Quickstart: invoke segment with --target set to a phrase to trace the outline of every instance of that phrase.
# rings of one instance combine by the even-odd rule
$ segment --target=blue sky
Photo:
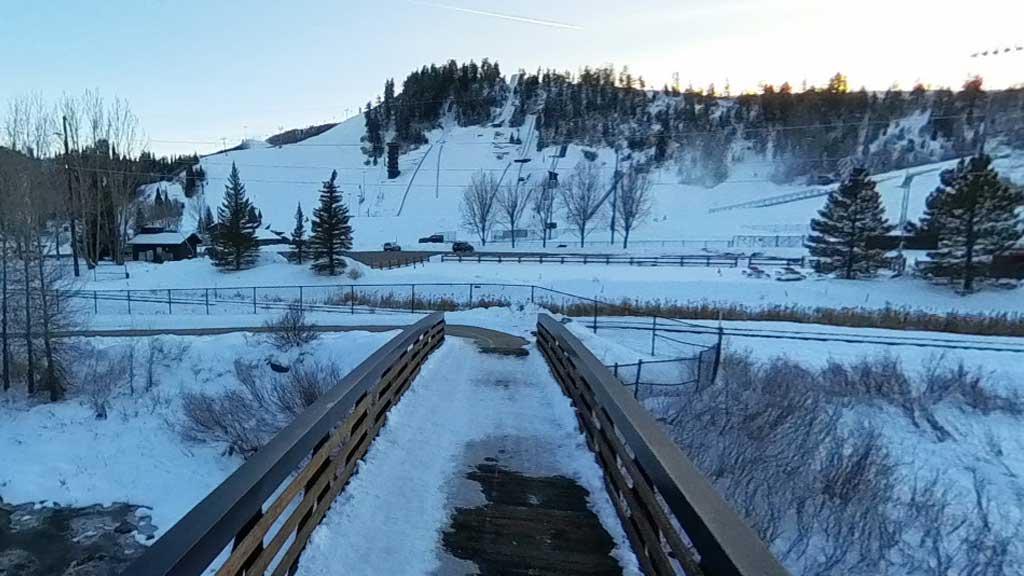
[[[508,71],[539,66],[575,70],[585,64],[627,66],[659,87],[678,72],[683,85],[731,84],[734,91],[756,87],[761,82],[822,84],[836,71],[847,73],[853,86],[883,89],[896,82],[908,88],[916,81],[958,86],[968,74],[981,73],[991,87],[1024,82],[1024,54],[972,60],[972,51],[1024,43],[1024,2],[1013,0],[975,0],[969,4],[916,0],[861,0],[855,3],[826,0],[672,0],[509,1],[469,0],[362,2],[239,0],[122,0],[92,1],[51,0],[0,7],[0,103],[19,94],[38,93],[49,99],[91,88],[130,100],[156,152],[210,151],[214,144],[166,142],[181,140],[237,142],[243,135],[265,137],[281,129],[341,119],[380,92],[385,77],[400,78],[423,63],[490,57]]]

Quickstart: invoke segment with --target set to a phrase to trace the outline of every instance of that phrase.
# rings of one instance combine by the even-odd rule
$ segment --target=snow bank
[[[99,421],[74,389],[66,402],[32,405],[12,393],[0,399],[0,495],[5,502],[21,503],[30,501],[77,506],[123,502],[151,507],[158,537],[228,476],[242,461],[224,454],[224,447],[185,443],[174,429],[180,417],[180,398],[186,390],[220,390],[234,383],[232,368],[235,357],[258,360],[277,352],[259,337],[241,333],[200,337],[160,337],[170,348],[185,347],[181,361],[168,360],[157,365],[156,374],[157,387],[145,392],[144,376],[147,341],[137,338],[135,396],[123,387],[112,401],[108,419]],[[341,334],[326,334],[300,354],[310,360],[335,362],[342,373],[348,372],[394,334],[352,332]],[[131,344],[132,338],[94,338],[87,342],[97,347],[122,350]],[[287,359],[295,361],[301,352],[293,351]]]

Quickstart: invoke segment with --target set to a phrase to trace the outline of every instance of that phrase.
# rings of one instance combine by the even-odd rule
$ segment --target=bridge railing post
[[[638,359],[634,385],[634,389],[633,393],[634,399],[638,399],[639,388],[643,363],[643,359]]]
[[[657,323],[657,316],[652,316],[651,342],[651,350],[650,355],[655,356],[656,337]]]

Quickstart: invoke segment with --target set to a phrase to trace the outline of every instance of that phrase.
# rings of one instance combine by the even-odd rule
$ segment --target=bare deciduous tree
[[[544,183],[536,185],[533,193],[531,209],[533,218],[540,227],[542,236],[542,245],[545,247],[550,236],[551,228],[556,211],[557,188]]]
[[[497,210],[498,181],[492,174],[482,171],[473,175],[472,180],[463,193],[461,209],[463,224],[477,235],[482,245],[486,245],[487,237],[495,222]]]
[[[528,204],[527,203],[527,191],[521,187],[517,184],[507,184],[499,193],[497,199],[499,209],[500,209],[502,222],[507,225],[511,239],[511,244],[514,249],[516,242],[516,234]]]
[[[628,243],[631,231],[640,223],[650,216],[652,204],[651,183],[647,174],[642,172],[636,166],[631,166],[620,179],[618,193],[615,206],[619,216],[615,225],[623,235],[623,249],[628,248]]]
[[[602,211],[607,194],[604,187],[599,168],[591,161],[582,161],[576,165],[574,173],[567,186],[561,189],[562,193],[562,201],[568,221],[575,227],[579,238],[581,247],[585,245],[586,237],[593,229],[590,225]]]

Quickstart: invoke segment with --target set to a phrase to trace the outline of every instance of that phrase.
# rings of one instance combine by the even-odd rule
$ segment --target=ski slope
[[[564,158],[558,158],[559,146],[536,151],[535,116],[527,115],[521,128],[507,126],[515,108],[507,104],[496,112],[493,125],[462,127],[446,117],[439,128],[426,133],[430,143],[400,156],[400,177],[388,181],[384,162],[368,166],[360,141],[365,131],[362,117],[354,117],[313,138],[292,145],[256,147],[208,156],[201,160],[208,177],[204,200],[211,206],[219,206],[231,164],[237,164],[250,197],[263,214],[265,224],[275,230],[291,232],[297,203],[301,203],[307,216],[312,214],[321,184],[335,169],[352,214],[355,249],[374,249],[391,240],[409,247],[420,237],[437,232],[458,232],[460,239],[477,240],[462,227],[459,206],[463,190],[475,172],[485,169],[510,184],[518,178],[525,187],[546,179],[551,166],[557,166],[560,181],[567,180],[586,149],[597,153],[597,161],[609,183],[615,170],[614,150],[570,145]],[[803,192],[812,187],[799,183],[780,185],[768,181],[775,164],[747,150],[736,149],[728,180],[714,187],[681,184],[674,165],[670,163],[653,173],[653,214],[632,233],[633,241],[730,239],[735,235],[803,234],[825,198],[818,196],[774,206],[716,210],[726,206]],[[938,185],[939,171],[955,165],[955,160],[915,167],[914,172],[931,170],[912,179],[907,216],[913,221],[923,213],[926,196]],[[906,169],[875,176],[890,220],[898,222],[904,192],[901,186]],[[1001,173],[1019,183],[1024,182],[1024,152],[1004,153],[994,164]],[[577,242],[559,214],[557,244]],[[607,215],[588,240],[608,242]],[[178,185],[158,184],[185,202]],[[187,208],[183,228],[194,227],[194,215]],[[515,133],[522,144],[508,142]]]

